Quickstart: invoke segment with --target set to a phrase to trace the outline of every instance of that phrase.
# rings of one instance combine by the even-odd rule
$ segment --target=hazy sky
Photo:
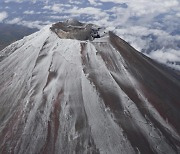
[[[112,30],[122,38],[129,42],[130,44],[138,50],[148,54],[147,55],[161,62],[165,63],[174,67],[180,70],[180,4],[179,0],[155,0],[151,1],[147,0],[50,0],[31,0],[1,0],[0,5],[0,22],[12,24],[17,24],[24,25],[30,27],[35,27],[40,28],[44,25],[59,21],[65,20],[71,17],[76,18],[82,21],[92,22],[101,26],[105,26],[110,30]]]

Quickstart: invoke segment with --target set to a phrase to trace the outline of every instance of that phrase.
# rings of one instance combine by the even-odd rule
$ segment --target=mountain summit
[[[141,153],[145,154],[162,153],[180,153],[180,80],[174,77],[170,71],[154,61],[140,53],[123,40],[111,32],[107,33],[97,26],[90,24],[85,24],[74,20],[70,20],[65,22],[60,22],[53,25],[47,26],[41,30],[23,39],[12,44],[0,52],[0,153],[29,154],[70,154],[74,153],[81,154],[95,153],[110,154],[126,154]]]
[[[104,29],[92,24],[85,24],[81,23],[78,21],[74,19],[70,19],[65,22],[60,22],[53,25],[52,26],[50,29],[57,34],[60,38],[65,39],[69,39],[86,40],[91,40],[91,41],[95,39],[95,38],[99,38],[105,35],[106,34],[105,29]]]

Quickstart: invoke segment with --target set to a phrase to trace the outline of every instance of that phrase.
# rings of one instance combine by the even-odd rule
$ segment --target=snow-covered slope
[[[138,52],[122,40],[110,32],[108,36],[90,41],[81,41],[73,39],[60,39],[48,26],[41,30],[9,46],[1,52],[0,73],[0,153],[30,154],[40,153],[44,154],[47,153],[68,154],[75,153],[79,154],[94,153],[110,154],[153,153],[180,153],[180,147],[180,81],[172,76],[160,65]]]

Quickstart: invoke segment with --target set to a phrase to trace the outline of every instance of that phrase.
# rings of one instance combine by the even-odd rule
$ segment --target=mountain
[[[74,20],[69,20],[65,22],[61,22],[47,26],[41,30],[14,43],[1,51],[0,74],[0,153],[28,154],[33,153],[57,153],[68,154],[75,153],[79,154],[94,153],[120,154],[143,153],[149,154],[158,153],[180,153],[180,147],[180,82],[179,76],[174,75],[172,71],[149,58],[137,51],[126,42],[113,33],[94,25],[81,23]]]
[[[21,39],[25,36],[29,35],[35,32],[36,31],[38,30],[36,29],[28,28],[23,26],[17,25],[13,25],[0,23],[0,50],[1,50],[13,42],[17,41],[17,40]]]
[[[32,28],[37,28],[41,30],[42,26],[58,22],[59,20],[63,20],[70,17],[76,18],[83,22],[87,22],[101,25],[112,31],[122,38],[128,42],[135,48],[139,51],[147,55],[151,58],[168,66],[176,70],[180,71],[180,29],[179,31],[180,23],[179,19],[180,15],[179,7],[180,9],[180,4],[177,0],[173,0],[173,2],[169,4],[169,0],[162,0],[152,1],[142,0],[141,2],[137,2],[132,0],[0,0],[0,23],[16,24],[26,26]]]

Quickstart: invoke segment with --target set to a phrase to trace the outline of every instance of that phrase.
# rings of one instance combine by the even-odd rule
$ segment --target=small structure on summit
[[[69,19],[64,22],[59,22],[55,24],[54,23],[50,29],[57,34],[60,38],[65,39],[70,39],[85,40],[89,40],[91,41],[95,39],[95,38],[99,38],[102,36],[99,34],[99,30],[101,29],[103,29],[98,26],[93,24],[86,24],[82,23],[75,19]],[[105,34],[105,31],[104,32]]]

